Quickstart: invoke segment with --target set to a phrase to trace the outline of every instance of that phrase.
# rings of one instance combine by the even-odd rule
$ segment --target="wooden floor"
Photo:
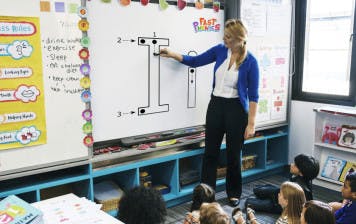
[[[243,185],[243,194],[242,192],[240,207],[244,210],[244,203],[247,197],[253,197],[253,190],[254,186],[264,184],[272,184],[278,186],[289,178],[285,175],[279,174],[281,175],[275,175],[254,181],[244,184]],[[168,208],[168,215],[165,223],[168,224],[179,223],[183,223],[186,212],[188,212],[191,204],[191,202],[188,202],[174,207]],[[326,202],[335,201],[339,201],[341,198],[341,193],[337,192],[327,189],[316,186],[314,186],[313,191],[314,199],[319,200]],[[262,224],[270,224],[275,223],[275,221],[278,217],[278,215],[257,212],[256,214],[258,221]],[[225,211],[229,214],[231,214],[233,208],[228,205],[227,197],[225,191],[221,191],[216,193],[216,199],[223,207]]]

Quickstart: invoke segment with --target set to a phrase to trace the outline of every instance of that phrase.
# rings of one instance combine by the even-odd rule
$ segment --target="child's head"
[[[318,223],[327,224],[335,224],[335,218],[331,207],[326,203],[320,201],[312,200],[305,203],[301,214],[301,224],[320,224]]]
[[[308,156],[304,154],[298,154],[294,159],[294,163],[291,164],[290,172],[293,174],[302,176],[307,180],[311,180],[317,177],[317,176],[319,172],[319,163],[316,159],[311,156]]]
[[[355,200],[356,198],[356,172],[355,172],[348,174],[345,179],[344,184],[341,190],[343,198],[346,199]]]
[[[193,193],[193,197],[192,201],[193,201],[190,211],[199,210],[202,204],[203,203],[205,202],[210,203],[215,201],[215,193],[214,189],[209,186],[209,185],[202,183],[195,187]]]
[[[219,203],[214,202],[212,203],[204,203],[201,205],[200,212],[200,224],[230,224],[230,220],[229,216],[222,208]]]
[[[124,195],[120,200],[119,207],[120,212],[118,218],[122,221],[127,224],[138,224],[136,223],[145,224],[158,224],[164,222],[167,214],[165,202],[160,192],[153,188],[147,188],[143,186],[138,186],[128,191]]]
[[[305,197],[303,189],[296,183],[287,181],[282,184],[280,189],[280,193],[278,195],[278,201],[281,206],[283,209],[283,215],[287,215],[289,220],[290,220],[290,223],[295,223],[300,219],[300,215],[302,210],[302,207],[306,200]]]

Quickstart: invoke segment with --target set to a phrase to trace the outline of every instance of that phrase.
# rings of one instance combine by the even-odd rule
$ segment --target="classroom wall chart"
[[[17,148],[10,148],[11,144],[0,144],[0,172],[0,181],[2,175],[53,166],[89,160],[89,150],[83,143],[84,134],[82,128],[85,121],[82,116],[85,105],[81,98],[82,88],[78,82],[82,76],[80,72],[81,59],[78,54],[82,47],[80,42],[82,34],[77,25],[80,18],[77,11],[81,4],[81,0],[67,0],[63,1],[51,0],[2,0],[0,9],[1,21],[6,17],[11,19],[18,29],[24,31],[26,35],[18,36],[0,36],[0,48],[4,49],[3,44],[12,44],[15,40],[27,41],[28,45],[24,42],[16,48],[15,53],[27,46],[33,47],[30,55],[27,51],[19,51],[23,54],[15,54],[16,60],[11,56],[2,56],[6,51],[1,49],[0,64],[0,91],[6,90],[7,92],[18,89],[22,85],[26,87],[24,96],[30,96],[38,92],[37,98],[31,97],[25,99],[29,102],[18,101],[8,101],[0,102],[0,137],[9,131],[16,131],[23,127],[29,127],[26,136],[32,135],[30,139],[34,139],[37,133],[32,133],[31,127],[36,127],[40,132],[38,141],[26,144],[16,143]],[[11,113],[12,118],[27,118],[27,121],[15,122],[8,122],[9,118],[3,119]],[[8,32],[4,25],[0,25],[0,33]],[[33,28],[36,27],[36,34],[28,35]],[[41,144],[33,145],[40,142]]]
[[[27,17],[18,17],[0,16],[0,79],[1,83],[0,88],[0,150],[5,149],[37,145],[46,143],[46,128],[45,115],[44,92],[42,68],[41,42],[40,37],[39,22],[39,18]]]
[[[260,87],[259,92],[260,96],[256,118],[257,126],[262,127],[280,123],[287,123],[289,84],[291,73],[290,65],[291,49],[292,11],[292,5],[291,0],[244,0],[241,4],[241,18],[248,28],[249,35],[247,43],[249,49],[257,58],[260,70]]]

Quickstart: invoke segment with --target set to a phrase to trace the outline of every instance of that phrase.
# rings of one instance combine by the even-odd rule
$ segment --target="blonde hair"
[[[219,204],[215,202],[211,203],[203,203],[200,209],[200,224],[230,224],[230,219],[229,217]]]
[[[247,30],[241,20],[237,19],[230,19],[225,22],[225,32],[227,32],[236,40],[242,41],[242,44],[239,46],[238,51],[238,56],[235,62],[236,64],[236,68],[238,69],[239,67],[245,59],[247,55],[247,49],[246,45],[247,39]]]
[[[302,208],[306,200],[305,197],[303,189],[296,183],[287,181],[282,184],[281,187],[280,191],[281,191],[284,198],[288,202],[287,206],[286,206],[281,214],[288,217],[288,223],[293,224],[299,224],[300,222],[300,215],[302,211]]]

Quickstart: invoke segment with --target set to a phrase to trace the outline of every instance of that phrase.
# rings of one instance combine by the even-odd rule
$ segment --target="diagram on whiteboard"
[[[148,80],[148,84],[147,105],[138,108],[138,115],[145,115],[157,113],[168,112],[169,110],[169,104],[161,104],[161,82],[160,75],[161,77],[160,61],[159,52],[162,46],[165,47],[169,46],[169,38],[143,37],[138,37],[138,46],[147,46],[148,56],[148,65],[147,70]],[[188,67],[188,81],[187,108],[196,108],[196,68]],[[189,51],[188,54],[190,56],[196,56],[198,52],[194,51]]]
[[[158,54],[161,46],[169,46],[169,39],[165,38],[145,37],[138,37],[138,45],[142,46],[146,46],[148,49],[148,70],[147,68],[148,76],[148,102],[147,106],[143,106],[138,108],[138,115],[144,115],[156,113],[167,112],[169,111],[169,104],[161,104],[160,99],[160,71],[159,67],[160,67]]]
[[[195,108],[196,106],[196,68],[189,67],[188,70],[188,96],[187,103],[188,101],[187,107],[190,108]],[[187,54],[190,56],[196,56],[197,54],[197,52],[193,51],[191,51]]]
[[[223,11],[218,13],[208,9],[197,10],[193,7],[188,7],[183,11],[179,11],[172,7],[163,12],[158,9],[156,4],[150,4],[144,7],[138,2],[132,2],[129,7],[122,8],[113,3],[103,4],[99,1],[89,1],[87,6],[90,11],[90,28],[87,32],[91,42],[90,49],[91,83],[91,91],[92,97],[91,106],[93,114],[93,136],[96,142],[170,130],[202,125],[205,123],[205,116],[211,93],[213,80],[213,63],[197,68],[190,67],[170,58],[159,55],[160,50],[165,48],[184,55],[195,56],[207,50],[212,46],[221,43],[223,33],[221,29],[206,30],[197,33],[197,27],[205,21],[211,20],[220,25],[224,22]],[[121,21],[133,21],[125,24]],[[141,20],[136,19],[138,13]]]

